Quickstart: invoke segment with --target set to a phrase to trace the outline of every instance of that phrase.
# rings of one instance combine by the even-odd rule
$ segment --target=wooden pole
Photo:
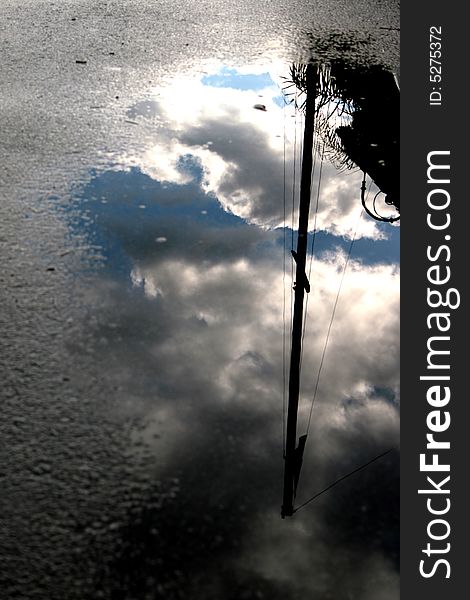
[[[292,331],[292,340],[289,379],[289,388],[285,452],[283,502],[281,509],[282,518],[293,515],[294,511],[295,482],[298,477],[298,471],[301,459],[300,452],[296,451],[297,425],[297,419],[300,385],[300,365],[302,341],[303,312],[304,296],[307,280],[305,271],[308,233],[308,222],[310,205],[313,147],[314,121],[317,71],[314,65],[308,64],[306,70],[306,96],[304,136],[300,192],[299,217],[297,249],[295,257],[296,261],[296,282],[294,286],[294,309]]]

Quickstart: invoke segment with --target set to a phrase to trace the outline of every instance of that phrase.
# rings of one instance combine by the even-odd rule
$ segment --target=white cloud
[[[273,250],[273,257],[250,261],[238,258],[214,264],[168,259],[134,268],[133,280],[143,283],[145,293],[152,299],[157,293],[172,312],[172,336],[153,348],[153,355],[163,357],[173,356],[174,367],[183,373],[188,364],[197,364],[199,370],[210,369],[219,399],[228,402],[249,402],[249,396],[240,388],[249,382],[241,375],[248,369],[253,377],[258,379],[257,387],[266,389],[262,396],[274,409],[280,397],[281,390],[273,391],[273,384],[279,385],[282,377],[283,280],[280,250]],[[318,392],[317,404],[331,406],[331,412],[322,409],[321,418],[327,427],[344,399],[353,396],[364,398],[373,387],[398,389],[398,357],[399,335],[398,327],[399,275],[397,267],[386,265],[367,266],[351,260],[342,287],[331,330]],[[308,304],[308,317],[303,356],[304,381],[302,391],[301,412],[307,412],[311,396],[346,258],[341,251],[314,262],[311,276],[312,288]],[[249,354],[262,358],[269,371],[254,368],[240,359]],[[190,318],[205,324],[195,335],[187,335],[186,325]],[[286,322],[289,327],[290,316],[286,314]],[[187,357],[182,362],[180,355]]]
[[[128,158],[128,163],[136,164],[147,174],[159,181],[181,184],[188,183],[191,175],[178,168],[178,160],[187,153],[199,159],[204,175],[201,185],[204,191],[213,193],[226,210],[260,227],[275,227],[283,225],[283,196],[287,197],[288,226],[294,173],[294,149],[296,157],[297,196],[300,171],[300,155],[302,132],[302,115],[298,113],[295,119],[292,105],[283,109],[275,101],[282,91],[278,85],[271,85],[261,90],[244,90],[204,85],[200,76],[183,78],[176,77],[159,90],[156,100],[159,112],[156,134],[159,140],[140,156]],[[325,163],[323,168],[317,228],[334,234],[352,237],[354,224],[360,211],[360,189],[362,174],[355,172],[339,173],[332,165]],[[383,238],[374,221],[364,218],[356,235],[373,239]],[[271,71],[273,79],[281,85],[280,68],[259,67],[238,69],[238,73],[265,73]],[[320,159],[317,163],[317,177],[313,179],[312,205],[315,199]],[[261,101],[267,107],[266,113],[252,108]]]
[[[242,502],[250,508],[248,528],[233,568],[277,587],[288,583],[304,593],[340,597],[350,588],[362,600],[377,597],[388,600],[396,597],[398,574],[383,548],[391,534],[375,528],[392,526],[395,504],[390,517],[387,485],[395,472],[393,464],[383,463],[354,477],[323,501],[306,508],[287,524],[280,519],[281,465],[283,281],[281,249],[275,247],[253,259],[226,256],[218,262],[168,256],[143,264],[136,261],[133,280],[144,283],[145,302],[134,308],[124,296],[122,304],[109,302],[105,313],[139,341],[138,354],[130,368],[126,363],[134,351],[125,339],[122,345],[123,358],[117,361],[122,389],[132,389],[134,405],[139,395],[139,365],[143,373],[153,372],[151,391],[145,387],[140,402],[146,425],[141,434],[152,455],[158,456],[156,476],[178,472],[184,488],[186,468],[204,471],[204,494],[216,493],[233,508]],[[339,299],[306,448],[298,497],[298,503],[380,452],[397,447],[399,430],[398,409],[386,394],[397,391],[399,375],[398,354],[399,332],[397,314],[399,295],[397,266],[381,265],[369,266],[350,260]],[[346,257],[339,251],[317,258],[312,269],[308,324],[305,337],[299,434],[305,430],[318,365]],[[218,479],[210,487],[209,482],[216,456]],[[150,324],[159,335],[144,336]],[[340,568],[344,576],[338,581],[335,568]],[[120,344],[112,346],[112,352],[119,355]],[[370,550],[361,536],[375,544]],[[157,288],[162,292],[157,298],[150,291]]]
[[[291,281],[283,276],[283,251],[270,228],[283,223],[283,114],[272,100],[277,90],[262,90],[266,113],[253,109],[259,93],[206,87],[197,79],[169,84],[159,95],[160,120],[156,130],[159,141],[134,163],[157,181],[182,185],[194,180],[193,172],[180,166],[179,158],[190,153],[202,167],[201,187],[216,196],[222,207],[258,226],[219,224],[215,210],[200,220],[179,222],[185,212],[164,213],[177,196],[158,191],[161,211],[144,223],[151,235],[138,235],[130,213],[112,229],[113,244],[118,237],[133,265],[129,275],[133,293],[130,303],[128,290],[109,287],[95,334],[100,340],[103,326],[110,342],[100,353],[106,375],[120,383],[116,400],[140,415],[145,424],[139,433],[154,460],[152,473],[159,479],[179,473],[188,517],[198,520],[196,497],[211,509],[222,505],[224,525],[236,538],[242,505],[250,507],[244,522],[249,524],[241,535],[242,547],[228,559],[257,582],[270,582],[276,589],[285,584],[297,586],[295,593],[317,597],[343,597],[350,588],[360,600],[396,598],[397,582],[394,539],[397,458],[366,471],[286,524],[279,516],[282,482],[282,412],[284,368],[286,373],[290,348],[287,338],[283,360],[283,326],[289,331]],[[399,380],[399,273],[397,265],[365,264],[351,258],[342,286],[313,411],[298,496],[299,502],[378,453],[398,446],[399,422],[397,403]],[[310,276],[311,287],[302,363],[299,434],[305,432],[322,352],[347,256],[338,249],[315,257]],[[338,174],[331,165],[324,164],[318,226],[338,235],[376,238],[381,236],[374,222],[360,217],[360,174]],[[293,119],[286,121],[286,150],[292,154],[294,136]],[[293,186],[288,169],[286,188]],[[187,484],[200,481],[198,490]],[[110,333],[106,323],[116,324]]]

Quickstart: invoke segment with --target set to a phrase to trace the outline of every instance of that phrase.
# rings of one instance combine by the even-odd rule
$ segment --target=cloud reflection
[[[133,516],[117,530],[116,547],[100,575],[122,599],[124,588],[142,597],[192,597],[211,598],[298,598],[307,594],[320,598],[396,598],[398,581],[398,344],[398,265],[351,259],[338,306],[314,410],[299,491],[299,502],[389,447],[396,451],[284,523],[280,518],[282,467],[282,387],[286,367],[282,331],[290,322],[290,261],[284,273],[283,230],[273,228],[283,225],[283,118],[275,84],[255,91],[218,87],[208,78],[166,90],[150,107],[160,124],[156,131],[159,143],[127,171],[111,171],[95,176],[76,201],[87,199],[87,221],[77,219],[74,225],[100,245],[107,260],[95,284],[95,319],[87,325],[99,365],[116,387],[116,410],[139,417],[144,424],[138,436],[155,458],[151,467],[157,479],[177,478],[180,493],[156,511],[142,505],[138,521]],[[316,256],[312,266],[309,314],[305,337],[299,427],[306,428],[318,367],[346,256],[334,238],[327,251]],[[319,226],[338,235],[351,235],[357,220],[359,179],[354,175],[340,176],[326,165]],[[374,239],[384,236],[375,223],[363,220],[360,235]],[[289,152],[293,145],[293,124],[286,127]],[[252,109],[261,94],[267,113]]]

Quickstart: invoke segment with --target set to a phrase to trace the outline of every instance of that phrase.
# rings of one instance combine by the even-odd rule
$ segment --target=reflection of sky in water
[[[147,513],[143,523],[126,525],[119,534],[140,540],[134,567],[141,578],[149,576],[143,565],[161,565],[170,572],[181,569],[181,590],[196,580],[199,598],[271,597],[296,598],[305,593],[327,598],[393,598],[397,595],[397,453],[345,483],[288,522],[279,520],[282,470],[281,443],[283,289],[290,290],[290,256],[287,260],[288,277],[283,281],[283,247],[284,131],[287,157],[293,153],[296,126],[290,112],[284,117],[274,76],[266,70],[255,73],[224,68],[216,73],[162,90],[158,98],[131,108],[128,114],[138,120],[155,119],[155,146],[139,157],[126,157],[127,168],[90,174],[90,182],[76,193],[71,226],[101,248],[106,262],[97,269],[96,294],[101,298],[88,331],[96,341],[96,359],[116,384],[116,401],[146,419],[141,438],[154,450],[156,477],[173,476],[179,479],[180,493],[166,513]],[[380,452],[398,444],[398,229],[362,219],[332,332],[304,462],[298,502]],[[345,257],[360,214],[359,173],[338,174],[331,165],[324,164],[315,257],[312,269],[299,422],[300,435],[308,415],[314,380]],[[286,161],[286,190],[292,190],[292,161]],[[266,113],[252,108],[259,101],[267,106]],[[147,536],[153,526],[161,532],[156,539]]]
[[[94,221],[95,227],[86,226],[88,234],[93,242],[100,245],[107,260],[109,269],[128,273],[132,261],[130,257],[134,255],[142,259],[157,251],[165,253],[168,248],[174,248],[176,243],[175,237],[187,236],[186,227],[196,228],[200,237],[198,242],[207,253],[209,241],[203,231],[224,228],[234,229],[242,227],[249,231],[254,231],[253,227],[237,216],[227,212],[222,208],[214,195],[205,193],[200,187],[202,172],[197,160],[188,155],[180,158],[178,168],[191,174],[192,182],[182,185],[156,181],[135,167],[125,171],[110,171],[94,176],[80,194],[86,203],[86,215]],[[378,262],[393,263],[399,260],[399,228],[378,224],[378,228],[388,238],[373,241],[362,239],[355,241],[354,256],[367,264]],[[319,231],[316,236],[315,247],[317,254],[339,247],[347,252],[351,240]],[[262,236],[264,244],[284,244],[282,227]],[[85,222],[79,214],[75,219],[75,227],[85,227]],[[165,248],[152,248],[153,244],[166,242]],[[286,227],[286,237],[291,240],[291,229]],[[211,243],[211,251],[216,255],[219,250]],[[308,247],[312,248],[313,236],[311,232]]]
[[[222,67],[218,73],[204,76],[200,81],[205,85],[211,87],[218,87],[242,90],[259,91],[276,85],[269,73],[255,74],[246,73],[242,74],[235,69],[226,67]],[[282,108],[286,102],[283,95],[279,94],[278,96],[274,96],[272,100]]]
[[[82,192],[86,214],[94,222],[93,226],[87,226],[79,213],[75,222],[76,227],[85,227],[90,239],[101,246],[110,270],[129,275],[134,259],[148,261],[156,254],[163,256],[175,252],[183,257],[189,252],[211,260],[217,257],[221,250],[208,232],[219,233],[219,244],[235,244],[224,236],[227,229],[232,237],[242,236],[238,230],[243,227],[248,231],[256,229],[238,217],[223,210],[213,195],[204,193],[200,188],[201,168],[196,160],[188,156],[181,158],[178,167],[191,174],[193,181],[183,185],[157,182],[134,166],[128,171],[109,171],[94,177]]]
[[[212,87],[221,87],[234,89],[258,91],[276,85],[268,72],[260,74],[240,73],[235,68],[222,67],[217,73],[204,76],[201,80],[203,84]]]

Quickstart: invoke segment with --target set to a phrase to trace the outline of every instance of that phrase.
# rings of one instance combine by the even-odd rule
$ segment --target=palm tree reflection
[[[325,157],[332,161],[338,168],[347,169],[359,168],[372,179],[380,191],[373,200],[372,207],[367,207],[364,195],[365,183],[361,191],[361,200],[368,214],[376,219],[391,222],[399,220],[399,214],[385,217],[380,215],[376,207],[377,197],[382,193],[385,197],[385,204],[393,207],[400,213],[399,168],[399,89],[394,74],[379,66],[357,66],[353,68],[342,61],[337,60],[329,63],[317,65],[316,131],[324,145]],[[284,90],[287,97],[295,95],[296,107],[301,110],[305,108],[306,87],[306,64],[293,64],[290,68],[290,76],[285,83]]]

